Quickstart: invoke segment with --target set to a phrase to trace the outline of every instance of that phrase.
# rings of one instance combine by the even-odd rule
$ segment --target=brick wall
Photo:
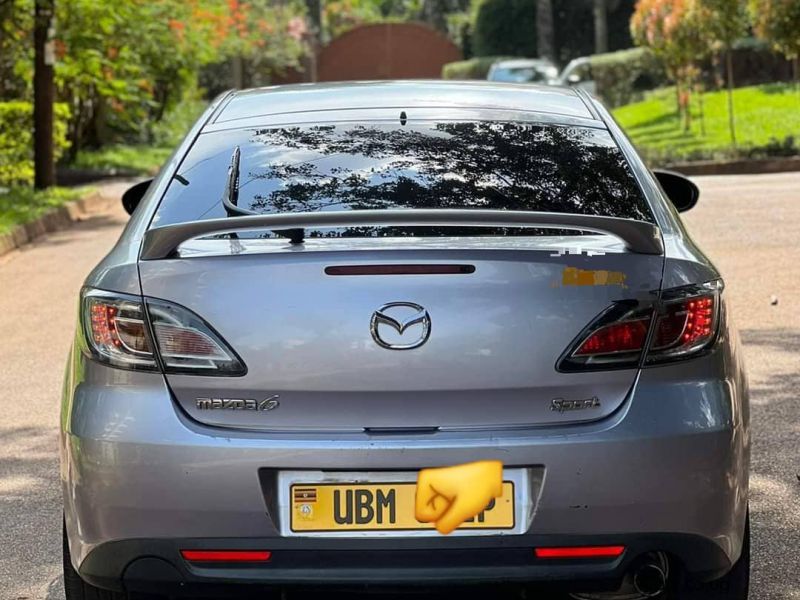
[[[336,38],[321,50],[318,59],[318,81],[327,81],[424,78],[440,78],[442,64],[462,59],[458,47],[437,31],[425,25],[409,23],[392,23],[360,26]]]

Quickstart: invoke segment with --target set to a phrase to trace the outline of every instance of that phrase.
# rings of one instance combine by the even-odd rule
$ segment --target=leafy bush
[[[0,102],[0,186],[6,186],[32,183],[34,176],[33,151],[33,103],[22,101],[12,101],[10,102]],[[69,146],[67,139],[67,123],[70,116],[69,107],[65,104],[56,104],[54,112],[54,150],[56,161]]]
[[[745,155],[749,158],[791,157],[800,155],[800,146],[797,139],[794,135],[788,135],[781,139],[772,137],[768,143],[761,147],[749,148],[744,150]]]
[[[733,44],[733,71],[735,84],[740,87],[775,82],[786,82],[793,81],[793,70],[792,63],[773,50],[768,43],[757,38],[747,37],[739,40]],[[704,65],[704,70],[709,71],[713,74],[716,81],[724,81],[723,67],[720,63]]]
[[[529,0],[482,0],[476,8],[472,44],[475,55],[480,56],[502,55],[521,56],[537,56],[536,33],[536,2]]]
[[[102,172],[111,175],[129,176],[136,174],[154,176],[171,154],[173,149],[148,145],[109,144],[97,149],[81,149],[69,163],[70,168]]]
[[[208,102],[189,96],[179,104],[167,111],[161,120],[151,125],[148,132],[149,144],[111,144],[95,149],[81,149],[70,162],[72,167],[103,171],[110,173],[136,173],[153,175],[167,159],[206,107]]]
[[[485,80],[488,74],[489,69],[494,62],[508,58],[507,56],[482,56],[466,60],[453,62],[443,65],[442,74],[443,79],[474,79]]]
[[[199,93],[193,95],[188,93],[180,103],[166,111],[161,120],[152,124],[149,133],[149,143],[157,147],[165,147],[171,149],[180,142],[208,105],[208,101],[201,99]]]
[[[661,63],[650,50],[642,47],[614,52],[595,55],[591,57],[592,74],[597,86],[597,93],[609,105],[613,107],[629,103],[639,98],[644,91],[665,85],[667,81],[667,76]]]

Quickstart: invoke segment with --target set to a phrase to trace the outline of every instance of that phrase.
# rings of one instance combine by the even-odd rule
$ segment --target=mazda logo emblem
[[[425,343],[430,335],[431,327],[431,319],[426,309],[418,304],[410,302],[393,302],[384,305],[374,312],[371,318],[370,327],[371,334],[376,343],[383,348],[397,350],[407,350],[417,348]]]

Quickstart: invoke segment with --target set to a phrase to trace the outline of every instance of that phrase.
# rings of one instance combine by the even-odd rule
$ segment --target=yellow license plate
[[[434,525],[415,520],[415,482],[389,482],[362,484],[325,483],[302,484],[298,483],[290,485],[291,510],[290,527],[293,532],[379,531],[386,530],[420,530],[433,529]],[[511,529],[515,527],[514,508],[514,482],[504,481],[502,495],[491,502],[483,512],[462,525],[459,529]]]

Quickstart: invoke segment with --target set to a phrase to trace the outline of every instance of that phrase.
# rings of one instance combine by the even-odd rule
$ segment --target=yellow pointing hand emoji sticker
[[[434,523],[437,530],[443,534],[448,534],[466,521],[476,516],[487,507],[491,500],[502,496],[502,484],[503,466],[500,461],[486,460],[448,467],[424,469],[418,475],[415,500],[415,517],[419,522]]]

